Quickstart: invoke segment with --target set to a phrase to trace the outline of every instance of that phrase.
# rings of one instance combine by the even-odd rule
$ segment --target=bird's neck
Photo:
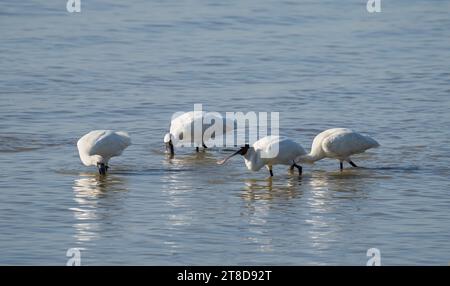
[[[80,158],[83,164],[86,166],[96,165],[96,161],[94,160],[93,156],[88,155],[87,152],[84,151],[84,150],[79,152]]]
[[[314,140],[311,147],[310,153],[302,157],[303,161],[307,163],[312,164],[317,161],[323,159],[325,156],[321,146],[321,142],[317,142],[317,141],[315,138]]]
[[[99,155],[93,155],[88,157],[91,163],[91,165],[103,164],[107,165],[109,160],[109,158],[106,158]]]
[[[306,163],[312,164],[317,161],[322,159],[324,157],[319,154],[314,152],[310,152],[310,153],[303,156],[302,157],[302,161],[304,161]]]
[[[255,148],[250,148],[244,156],[246,165],[248,168],[249,169],[253,171],[257,171],[262,168],[265,164],[261,157],[260,157],[254,149]]]

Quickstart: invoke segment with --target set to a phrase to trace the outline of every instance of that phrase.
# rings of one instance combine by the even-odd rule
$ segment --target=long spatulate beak
[[[241,149],[239,150],[225,158],[221,160],[217,161],[217,164],[221,165],[225,164],[228,160],[237,155],[240,155],[241,153]]]

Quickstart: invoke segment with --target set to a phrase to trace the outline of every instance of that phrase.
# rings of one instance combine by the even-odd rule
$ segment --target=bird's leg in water
[[[199,147],[196,147],[196,152],[199,152]]]
[[[267,165],[267,167],[270,173],[270,177],[274,177],[273,176],[272,166],[271,165]]]
[[[340,161],[340,170],[343,171],[343,163],[344,162]]]
[[[206,149],[209,148],[204,144],[206,143],[202,142],[202,147]]]
[[[354,167],[359,167],[352,161],[350,160],[348,161],[350,165]]]
[[[292,168],[295,167],[298,169],[299,175],[302,175],[302,166],[298,165],[295,163],[294,164],[292,167]]]

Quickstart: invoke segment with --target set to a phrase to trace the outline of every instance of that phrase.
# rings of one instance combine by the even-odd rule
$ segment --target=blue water
[[[65,265],[67,248],[81,248],[81,265],[137,264],[142,265],[247,265],[366,265],[368,248],[379,248],[383,265],[447,265],[450,260],[450,170],[449,166],[450,150],[450,1],[382,1],[382,13],[368,14],[365,1],[277,1],[273,0],[203,1],[82,1],[82,13],[67,13],[64,1],[2,0],[0,10],[0,264],[27,265]],[[202,103],[205,110],[222,112],[231,111],[280,112],[281,133],[309,148],[315,134],[330,127],[347,127],[372,135],[382,146],[354,158],[354,162],[366,168],[340,171],[336,160],[325,160],[305,167],[302,179],[289,174],[284,166],[275,167],[275,178],[268,182],[266,169],[256,173],[248,171],[240,157],[221,167],[214,163],[231,152],[214,148],[197,154],[190,148],[180,150],[172,161],[165,154],[162,140],[173,112],[192,110],[194,103]],[[83,167],[78,156],[76,140],[93,129],[128,130],[133,142],[121,157],[111,160],[111,173],[105,178],[98,178],[95,168]]]

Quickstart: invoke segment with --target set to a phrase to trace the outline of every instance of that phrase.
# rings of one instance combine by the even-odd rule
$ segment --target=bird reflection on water
[[[300,196],[301,194],[300,188],[297,186],[301,184],[301,178],[294,177],[287,179],[287,182],[283,180],[275,180],[271,178],[264,180],[249,179],[245,180],[245,187],[241,196],[245,201],[267,200],[270,201],[276,199],[281,199],[288,200]]]
[[[342,172],[337,171],[333,172],[314,172],[311,177],[307,180],[305,187],[310,191],[305,203],[308,207],[308,215],[304,222],[307,226],[308,242],[311,248],[317,251],[323,251],[332,247],[339,239],[343,226],[352,224],[352,217],[343,215],[346,221],[340,221],[340,218],[335,215],[337,213],[345,214],[348,210],[348,208],[357,210],[364,202],[360,202],[368,196],[365,191],[367,187],[367,182],[371,180],[369,175],[367,179],[357,170],[346,170]],[[342,200],[349,200],[347,204]],[[345,209],[339,209],[345,207]]]
[[[74,181],[73,189],[74,193],[74,199],[79,206],[70,208],[76,220],[73,226],[76,231],[75,237],[78,243],[87,242],[99,238],[101,234],[102,226],[109,223],[113,218],[113,214],[120,210],[123,202],[120,198],[121,196],[115,194],[127,192],[127,187],[126,182],[123,177],[114,175],[102,176],[97,174],[87,173],[82,173],[79,178]]]
[[[323,251],[333,246],[340,238],[342,230],[342,224],[352,224],[352,218],[345,217],[347,221],[343,222],[333,214],[340,213],[345,213],[347,209],[340,209],[343,205],[347,208],[355,209],[364,204],[363,200],[368,196],[365,190],[371,179],[371,175],[361,174],[360,170],[343,171],[345,172],[318,172],[314,171],[301,177],[291,176],[281,179],[258,180],[254,179],[244,181],[245,185],[241,197],[245,203],[246,209],[243,213],[249,222],[249,234],[247,239],[260,245],[260,251],[272,251],[274,242],[280,240],[272,229],[277,226],[269,222],[267,218],[275,216],[274,213],[280,213],[284,219],[279,222],[285,225],[290,225],[293,233],[297,233],[296,243],[305,245],[306,249],[315,249],[315,251]],[[287,218],[291,212],[303,212],[305,219],[296,221]],[[298,209],[298,205],[302,205],[303,209]],[[361,175],[366,178],[361,179]]]
[[[199,152],[195,152],[184,154],[177,155],[176,157],[172,157],[168,154],[165,154],[169,160],[164,160],[162,165],[173,167],[191,168],[195,167],[196,168],[204,166],[210,168],[211,166],[215,166],[216,159],[214,155],[211,151],[200,150]]]
[[[280,200],[288,200],[296,198],[301,198],[305,192],[309,192],[309,195],[318,195],[325,191],[330,198],[343,195],[349,198],[364,195],[357,190],[363,190],[365,184],[378,177],[368,173],[364,174],[361,170],[346,170],[343,172],[335,171],[331,172],[319,171],[315,171],[300,177],[291,175],[285,178],[251,179],[244,180],[245,186],[242,192],[241,197],[246,201],[254,201],[263,200],[267,201]]]

